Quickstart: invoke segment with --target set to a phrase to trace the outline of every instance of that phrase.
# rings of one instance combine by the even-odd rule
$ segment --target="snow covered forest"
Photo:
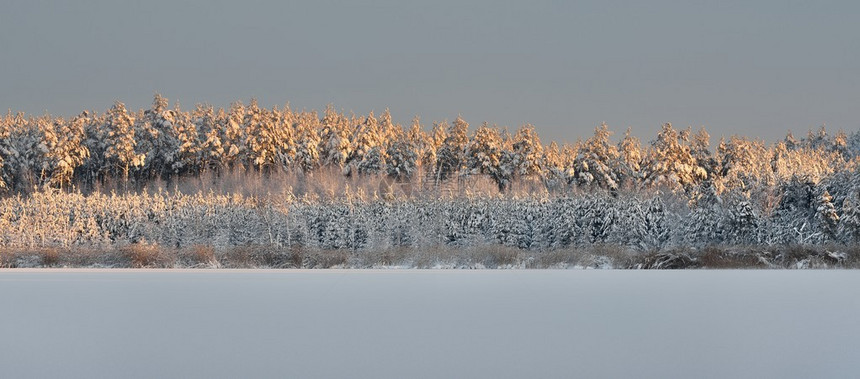
[[[451,251],[480,251],[485,266],[518,265],[562,251],[614,250],[627,259],[675,251],[705,252],[709,249],[756,249],[755,262],[776,263],[780,251],[801,246],[838,263],[855,259],[860,233],[860,131],[829,133],[823,126],[799,139],[790,134],[774,145],[736,135],[712,144],[706,129],[677,129],[667,122],[650,142],[643,143],[628,130],[617,139],[606,124],[596,126],[593,136],[570,145],[543,144],[533,126],[523,125],[513,132],[485,123],[475,128],[460,117],[425,128],[417,117],[408,128],[394,123],[388,109],[379,116],[346,114],[328,106],[322,114],[236,102],[227,110],[201,104],[186,112],[157,94],[150,109],[131,112],[119,101],[103,114],[86,111],[71,119],[8,112],[0,121],[0,265],[15,266],[33,257],[44,265],[57,264],[56,251],[127,251],[136,266],[163,262],[164,249],[176,252],[168,265],[176,265],[182,252],[193,252],[197,263],[213,263],[223,252],[252,251],[263,265],[304,267],[315,259],[340,257],[331,265],[396,264],[416,266],[416,251],[448,251],[454,265],[471,264]],[[154,260],[134,261],[141,254],[150,254]]]

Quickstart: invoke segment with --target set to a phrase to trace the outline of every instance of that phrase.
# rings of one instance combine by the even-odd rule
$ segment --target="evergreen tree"
[[[292,120],[293,124],[293,129],[294,141],[297,141],[295,148],[295,161],[298,167],[306,173],[311,172],[319,167],[320,161],[319,146],[321,141],[316,125],[319,121],[317,114],[308,114],[292,117],[288,107],[284,112],[290,114],[284,117],[288,120]],[[289,124],[289,121],[284,122]]]
[[[491,128],[485,122],[475,131],[467,146],[466,150],[467,164],[469,174],[474,175],[488,175],[495,181],[501,190],[506,187],[510,179],[501,176],[499,167],[502,155],[501,142],[501,138],[497,128]]]
[[[104,128],[107,132],[105,138],[106,142],[105,157],[112,166],[120,170],[124,179],[128,179],[131,168],[143,166],[147,154],[143,153],[137,153],[135,149],[136,145],[134,123],[134,118],[128,114],[124,104],[117,101],[111,109],[107,112]]]
[[[807,178],[794,177],[782,182],[777,190],[779,194],[779,201],[771,217],[771,237],[769,243],[802,243],[807,241],[812,234],[811,220],[813,216],[814,202],[814,183]]]
[[[253,167],[262,168],[266,166],[271,167],[274,162],[275,150],[275,144],[274,137],[271,132],[273,128],[266,110],[259,108],[257,99],[252,98],[249,105],[245,110],[242,123],[242,127],[247,136],[248,157]]]
[[[747,191],[765,186],[773,185],[774,178],[771,160],[772,156],[761,141],[753,141],[737,136],[733,136],[727,141],[721,141],[717,148],[717,155],[721,171],[721,181],[726,187],[743,189]]]
[[[418,150],[413,141],[408,135],[401,133],[390,146],[386,152],[387,159],[386,162],[386,172],[388,176],[398,181],[407,181],[411,179],[416,172],[418,159],[417,150]]]
[[[830,138],[827,133],[825,125],[821,125],[817,132],[813,132],[812,129],[809,130],[807,136],[801,143],[807,147],[813,149],[817,149],[826,148],[831,145]]]
[[[522,177],[539,175],[542,171],[541,161],[543,152],[543,148],[533,125],[527,124],[518,129],[513,138],[513,152],[516,175]]]
[[[581,140],[577,140],[574,145],[566,144],[562,147],[561,155],[562,157],[562,164],[565,181],[569,185],[575,184],[577,176],[576,160],[577,154],[582,144]]]
[[[437,152],[437,171],[438,179],[445,180],[452,177],[461,171],[461,168],[466,165],[465,152],[468,142],[468,124],[459,115],[447,132],[447,136]]]
[[[839,219],[838,229],[838,233],[842,242],[848,244],[855,244],[860,243],[860,192],[855,190],[843,201],[842,210],[842,215]]]
[[[860,131],[854,131],[848,136],[846,144],[846,148],[848,152],[848,156],[844,159],[849,160],[854,159],[860,155]]]
[[[428,155],[428,152],[431,148],[428,135],[422,130],[419,117],[413,117],[412,125],[406,134],[406,139],[414,150],[416,157],[416,170],[419,171],[425,168],[424,158]],[[429,167],[433,167],[432,163]]]
[[[726,216],[723,211],[721,199],[715,188],[713,181],[709,179],[700,183],[695,193],[693,207],[689,217],[689,221],[685,226],[685,242],[693,246],[717,245],[722,243],[724,238]]]
[[[434,122],[430,135],[428,137],[428,144],[425,153],[422,157],[422,165],[427,168],[428,174],[432,174],[432,181],[436,183],[439,179],[438,164],[438,152],[447,137],[447,131],[449,127],[447,123],[443,121],[442,123]]]
[[[143,113],[143,117],[138,118],[135,127],[135,137],[138,151],[145,152],[146,156],[142,168],[145,174],[150,177],[168,176],[179,171],[183,165],[179,156],[181,143],[177,135],[179,130],[178,120],[183,114],[180,109],[172,110],[167,109],[168,99],[156,93],[154,97],[152,107]],[[187,128],[187,124],[182,126]]]
[[[828,191],[823,190],[821,194],[816,197],[816,210],[815,217],[817,222],[818,236],[818,240],[821,242],[826,242],[835,240],[837,234],[839,223],[839,217],[832,202],[832,198]]]
[[[87,118],[83,115],[79,115],[67,123],[60,120],[54,123],[51,131],[46,134],[47,151],[45,171],[50,172],[49,184],[61,188],[71,184],[74,177],[75,170],[82,165],[89,156],[89,151],[84,142],[86,138],[85,129]]]
[[[849,149],[848,144],[849,143],[848,136],[843,130],[839,130],[836,134],[832,139],[831,146],[829,150],[837,154],[845,160],[849,160],[853,157]]]
[[[616,147],[611,142],[609,138],[611,134],[606,124],[604,123],[595,128],[594,135],[583,143],[580,148],[577,157],[577,167],[576,171],[578,184],[584,186],[594,185],[604,189],[608,189],[613,191],[618,189],[618,181],[617,172],[609,165],[616,163],[619,159],[619,154]]]
[[[759,214],[754,208],[749,196],[746,194],[734,193],[729,205],[728,218],[725,222],[726,228],[726,239],[733,244],[754,244],[759,242],[759,230],[761,222],[759,218]]]
[[[221,141],[224,151],[223,158],[225,166],[231,168],[237,165],[242,165],[245,160],[246,153],[247,137],[245,129],[243,127],[245,116],[245,106],[240,102],[234,102],[231,106],[225,117],[220,118],[219,127],[221,130]]]
[[[385,156],[382,136],[377,119],[374,116],[372,111],[366,118],[356,129],[352,142],[352,150],[345,172],[347,175],[360,174],[374,174],[379,173],[385,164]]]
[[[224,149],[222,143],[222,136],[219,132],[217,116],[212,106],[206,106],[198,104],[196,108],[193,112],[191,121],[197,133],[196,150],[190,147],[183,149],[189,152],[196,151],[196,156],[194,160],[196,168],[202,171],[219,168],[224,154]],[[183,146],[191,142],[183,138]],[[223,115],[223,109],[219,111]]]
[[[625,133],[624,138],[619,142],[617,147],[618,155],[614,168],[615,174],[620,184],[626,184],[629,188],[640,182],[641,176],[641,168],[642,158],[641,145],[639,139],[631,135],[631,128],[628,128]]]
[[[793,150],[799,147],[799,141],[795,138],[791,132],[788,132],[783,142],[788,150]]]
[[[649,154],[645,170],[645,182],[653,186],[664,186],[670,189],[681,189],[688,190],[699,181],[707,177],[707,171],[698,165],[691,153],[688,143],[689,139],[689,131],[678,133],[670,123],[664,123],[656,139],[652,143],[652,147]]]
[[[670,241],[671,235],[671,224],[669,216],[662,198],[658,195],[650,200],[644,212],[644,217],[643,230],[644,234],[643,243],[645,247],[652,249],[661,249]]]
[[[291,118],[287,111],[282,112],[276,108],[271,111],[262,110],[257,106],[256,99],[252,101],[246,112],[245,121],[245,127],[248,138],[248,146],[253,165],[261,170],[270,169],[274,167],[285,168],[290,167],[295,158],[295,144],[292,134]]]
[[[389,109],[386,107],[378,122],[378,126],[379,144],[384,152],[403,132],[402,126],[394,123]]]
[[[710,149],[710,136],[704,127],[701,127],[698,131],[692,138],[689,143],[689,149],[697,167],[704,170],[706,178],[710,178],[716,173],[718,164]]]
[[[198,173],[200,169],[200,165],[199,156],[201,147],[199,143],[199,135],[197,130],[197,126],[192,118],[193,114],[181,111],[177,102],[174,111],[176,116],[172,133],[178,145],[178,150],[175,156],[175,160],[170,168],[173,174],[182,174],[190,172]]]
[[[342,169],[347,160],[350,156],[351,151],[348,122],[344,116],[336,112],[330,103],[326,108],[322,122],[322,130],[320,133],[320,148],[319,148],[321,164],[325,166],[335,167]]]
[[[551,192],[557,192],[564,189],[566,182],[566,169],[562,151],[560,149],[557,143],[553,141],[544,150],[542,165],[544,167],[543,178],[547,190]]]

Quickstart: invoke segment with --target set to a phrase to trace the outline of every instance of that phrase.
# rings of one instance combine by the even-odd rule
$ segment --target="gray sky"
[[[591,135],[594,126],[605,120],[618,135],[630,125],[638,136],[650,141],[662,121],[681,127],[705,125],[715,138],[736,133],[775,141],[791,129],[797,135],[824,123],[830,128],[854,131],[860,124],[860,3],[851,1],[721,1],[577,2],[437,1],[414,4],[403,1],[311,1],[301,5],[283,1],[148,1],[139,3],[111,1],[50,2],[6,0],[0,13],[0,106],[30,113],[70,116],[84,109],[105,110],[118,98],[133,109],[148,107],[156,90],[189,110],[198,101],[226,107],[232,101],[257,97],[263,106],[281,105],[289,101],[294,109],[321,109],[330,102],[340,109],[361,113],[390,107],[396,121],[407,124],[414,114],[420,115],[424,124],[461,115],[475,127],[484,120],[513,128],[527,121],[537,126],[543,140],[571,141]]]

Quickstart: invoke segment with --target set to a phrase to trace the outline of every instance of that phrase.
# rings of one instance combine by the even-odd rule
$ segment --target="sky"
[[[0,15],[0,109],[69,117],[85,109],[104,111],[117,99],[132,109],[148,108],[156,91],[190,110],[197,102],[226,107],[234,101],[255,98],[266,107],[288,103],[295,109],[322,109],[330,103],[340,110],[361,114],[390,108],[396,122],[406,125],[418,114],[427,129],[434,122],[461,116],[476,127],[484,121],[513,129],[525,123],[534,124],[544,141],[570,142],[592,135],[594,127],[606,121],[618,138],[628,126],[645,141],[653,138],[661,123],[670,122],[677,127],[706,127],[713,138],[739,134],[774,142],[791,130],[797,136],[821,125],[850,132],[860,127],[860,2],[848,1],[517,1],[305,1],[99,1],[53,2],[5,0]]]

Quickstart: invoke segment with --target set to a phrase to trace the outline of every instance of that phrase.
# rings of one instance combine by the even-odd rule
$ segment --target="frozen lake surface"
[[[473,271],[357,270],[353,271],[103,270],[0,270],[0,375],[7,378],[154,378],[330,377],[371,378],[559,378],[582,377],[723,378],[858,377],[860,370],[857,348],[860,338],[860,271]]]

